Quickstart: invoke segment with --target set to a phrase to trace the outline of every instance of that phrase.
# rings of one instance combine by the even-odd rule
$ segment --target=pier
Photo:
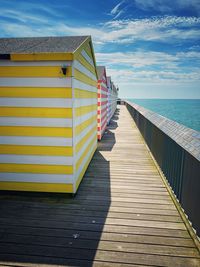
[[[126,106],[119,106],[111,121],[86,172],[77,194],[72,198],[63,195],[33,194],[1,192],[0,199],[0,266],[107,266],[111,267],[126,266],[138,266],[200,267],[199,242],[188,222],[185,219],[179,206],[163,176],[153,158]]]

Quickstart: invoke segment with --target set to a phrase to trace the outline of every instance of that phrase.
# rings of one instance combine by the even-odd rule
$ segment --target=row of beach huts
[[[100,140],[116,109],[118,94],[118,89],[107,75],[105,67],[96,65],[92,41],[90,36],[46,37],[22,38],[0,38],[0,190],[28,191],[45,192],[76,193],[80,183],[97,147],[97,138]]]

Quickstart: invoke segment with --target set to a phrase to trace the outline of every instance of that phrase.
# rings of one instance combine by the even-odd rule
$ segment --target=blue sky
[[[0,0],[0,37],[44,36],[69,35],[92,35],[93,42],[96,56],[97,64],[107,66],[107,75],[111,75],[114,82],[120,89],[120,96],[126,98],[200,98],[200,0],[125,0],[121,1],[111,0],[104,1],[86,0],[25,0]]]

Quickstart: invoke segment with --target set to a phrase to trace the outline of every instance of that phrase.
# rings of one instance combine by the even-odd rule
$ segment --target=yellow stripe
[[[48,192],[65,193],[73,193],[73,184],[65,184],[47,183],[42,183],[24,182],[0,182],[0,190],[22,191]]]
[[[7,154],[26,155],[38,155],[57,156],[73,156],[73,148],[71,147],[60,147],[42,146],[38,146],[12,145],[0,145],[0,154]]]
[[[95,141],[96,143],[97,141],[97,137],[95,136],[90,142],[85,150],[81,156],[76,163],[75,168],[75,169],[77,172],[80,167],[82,163],[82,162],[87,155],[88,155],[89,151],[93,145]]]
[[[82,179],[89,164],[92,158],[94,153],[95,153],[97,147],[96,145],[92,152],[84,167],[79,176],[76,182],[76,190],[77,190]]]
[[[5,116],[20,117],[35,117],[54,118],[72,118],[72,109],[70,108],[35,108],[11,107],[0,107],[0,116],[7,117]]]
[[[78,135],[85,129],[95,121],[97,121],[97,117],[96,115],[87,120],[75,127],[75,135]]]
[[[91,49],[89,45],[89,44],[85,46],[84,45],[84,49],[87,54],[91,59],[93,61],[94,61],[93,57],[91,53]]]
[[[74,94],[75,98],[96,98],[97,100],[97,94],[96,92],[92,92],[84,90],[78,89],[74,89]]]
[[[96,73],[94,67],[91,66],[89,62],[88,64],[88,61],[83,57],[81,53],[79,54],[78,55],[76,59],[85,67],[90,71],[96,76]]]
[[[97,81],[94,80],[89,77],[81,72],[75,68],[74,71],[74,76],[76,79],[81,81],[92,86],[98,87],[97,86]]]
[[[1,66],[0,69],[0,77],[67,77],[65,76],[70,77],[72,76],[72,70],[70,66],[67,67],[67,71],[66,76],[63,75],[60,66]]]
[[[55,165],[48,165],[30,164],[17,164],[5,163],[1,163],[0,166],[0,172],[4,172],[23,173],[29,173],[48,174],[73,174],[73,166]]]
[[[38,61],[42,60],[43,61],[54,60],[52,61],[61,60],[73,60],[73,54],[71,53],[39,53],[37,54],[11,54],[11,60],[14,61]]]
[[[75,148],[75,153],[78,153],[83,146],[94,132],[97,131],[97,126],[93,127],[76,145]]]
[[[91,37],[87,37],[87,38],[80,46],[76,48],[73,54],[74,55],[74,59],[77,55],[77,54],[81,53],[81,52],[84,48],[85,44],[86,46],[88,42],[91,42]]]
[[[0,135],[3,136],[38,136],[43,137],[41,136],[50,137],[64,137],[71,138],[72,136],[72,128],[64,128],[58,127],[60,128],[52,127],[35,127],[17,126],[0,126]]]
[[[97,110],[97,104],[95,105],[86,106],[75,108],[75,116],[78,117],[93,111],[96,110]]]
[[[37,98],[72,98],[72,89],[70,88],[55,88],[33,87],[0,87],[0,97],[18,97]]]

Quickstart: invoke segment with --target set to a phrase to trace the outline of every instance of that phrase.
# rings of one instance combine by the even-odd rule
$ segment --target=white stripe
[[[72,119],[66,118],[37,118],[13,117],[0,117],[0,126],[25,126],[52,127],[72,127]]]
[[[54,137],[37,137],[15,136],[0,136],[0,144],[21,145],[25,145],[44,146],[49,146],[49,144],[52,146],[72,146],[72,138]]]
[[[94,67],[94,63],[92,59],[90,58],[85,50],[82,50],[81,53],[82,55],[90,65]]]
[[[32,87],[71,87],[71,78],[67,77],[61,78],[21,78],[12,78],[8,77],[10,78],[0,78],[0,85],[2,86],[19,87],[23,86]]]
[[[72,65],[72,61],[45,61],[33,62],[35,61],[30,62],[24,61],[16,62],[8,60],[4,60],[6,61],[0,61],[0,66],[40,66],[38,67],[43,66],[70,66]]]
[[[77,162],[83,154],[91,141],[97,134],[95,131],[84,144],[80,150],[75,156],[74,159],[75,157],[75,162]]]
[[[60,108],[71,108],[72,106],[72,99],[62,98],[18,98],[6,97],[2,97],[4,98],[0,98],[0,106],[15,107],[41,107]]]
[[[74,120],[74,125],[75,127],[79,125],[85,121],[96,115],[97,115],[97,111],[96,110],[91,112],[76,118],[76,120]]]
[[[22,155],[4,154],[0,154],[0,163],[7,163],[26,164],[38,164],[57,165],[73,165],[73,157],[59,156],[50,156],[26,155]]]
[[[105,122],[106,120],[107,122],[107,117],[104,117],[102,121],[101,122],[101,127]]]
[[[102,127],[104,124],[104,128],[106,126],[107,118],[106,116],[105,118],[102,122]]]
[[[101,87],[104,87],[106,90],[107,86],[104,82],[103,82],[101,82]],[[106,94],[107,90],[106,92],[103,90]]]
[[[97,81],[97,79],[95,75],[82,65],[79,61],[75,60],[74,63],[74,67],[81,72],[95,81]]]
[[[97,106],[97,98],[86,98],[84,99],[74,99],[74,106],[75,108],[85,106],[95,105],[96,104]]]
[[[101,111],[99,115],[98,113],[98,118],[101,118],[107,115],[107,110],[106,108],[104,112]]]
[[[105,124],[101,131],[101,135],[103,135],[106,129],[106,124]]]
[[[92,129],[96,126],[97,126],[97,124],[97,123],[95,120],[94,122],[82,131],[79,135],[75,136],[75,145],[84,138],[85,135]],[[97,133],[97,127],[96,128],[95,132]]]
[[[103,124],[107,121],[107,117],[105,117],[102,121],[101,120],[99,124],[98,122],[98,128],[99,126],[101,130],[103,125],[104,125],[104,128],[106,124]],[[99,132],[99,131],[98,130],[98,132]]]
[[[105,105],[98,106],[98,110],[101,110],[107,107],[107,104],[103,104]]]
[[[107,91],[101,90],[101,94],[107,95],[106,96],[106,98],[109,98],[109,95]]]
[[[102,117],[106,116],[107,112],[107,110],[105,110],[102,114],[101,112],[101,117]]]
[[[98,134],[102,136],[105,131],[106,127],[106,123],[103,128],[102,127],[100,131],[98,131]]]
[[[51,183],[73,183],[73,175],[59,174],[42,174],[24,173],[0,173],[0,181],[11,182],[24,182]]]
[[[97,148],[97,141],[94,141],[93,145],[92,145],[90,150],[89,151],[87,155],[84,159],[81,165],[75,175],[76,179],[77,181],[77,179],[85,166],[86,163],[90,157],[92,152],[93,151],[96,146]]]
[[[74,83],[73,86],[74,88],[81,89],[85,91],[88,91],[97,93],[97,88],[94,86],[89,85],[82,82],[78,80],[77,81],[74,77],[73,82]]]
[[[98,100],[99,102],[103,102],[107,101],[107,98],[99,98]]]

